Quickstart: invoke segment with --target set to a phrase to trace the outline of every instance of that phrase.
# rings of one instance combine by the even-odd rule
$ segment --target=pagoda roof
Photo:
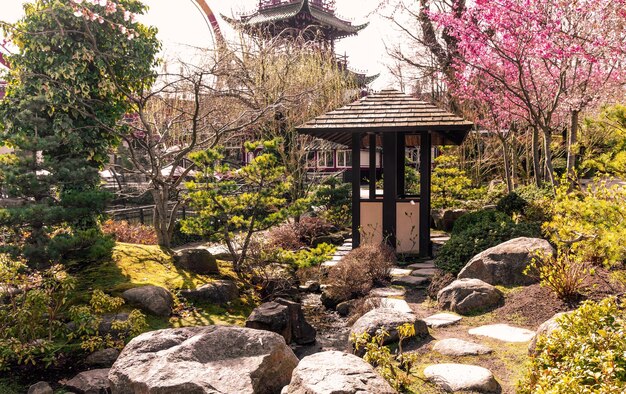
[[[469,131],[473,127],[473,123],[465,120],[430,103],[421,101],[414,97],[395,90],[384,90],[365,97],[345,106],[317,117],[296,128],[299,132],[345,145],[350,145],[352,133],[385,133],[389,132],[408,133],[432,132],[436,134],[433,143],[438,144],[461,144]]]
[[[357,34],[361,30],[368,26],[369,23],[355,25],[334,15],[334,11],[325,7],[316,4],[310,0],[284,0],[261,8],[254,13],[247,15],[243,15],[240,20],[235,20],[222,15],[223,19],[235,26],[250,27],[272,24],[276,24],[290,20],[300,14],[309,14],[321,26],[336,30],[338,38]]]

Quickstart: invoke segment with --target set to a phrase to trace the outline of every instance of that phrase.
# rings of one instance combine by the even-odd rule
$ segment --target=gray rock
[[[493,286],[478,279],[458,279],[439,291],[437,297],[438,304],[441,309],[450,310],[457,313],[465,315],[477,311],[485,311],[493,308],[499,305],[503,300],[503,296],[501,292]]]
[[[290,317],[288,307],[277,302],[273,301],[271,302],[264,303],[255,308],[245,322],[245,327],[260,330],[270,331],[280,335],[284,338],[286,343],[292,343],[292,332],[290,322]]]
[[[277,333],[285,338],[286,343],[290,343],[294,342],[301,345],[311,344],[315,342],[316,334],[316,330],[306,321],[300,304],[279,298],[274,301],[262,304],[253,310],[246,322],[246,327],[251,328],[270,331]]]
[[[346,394],[353,393],[392,394],[396,393],[386,381],[376,373],[372,366],[356,356],[336,351],[327,351],[314,354],[303,358],[293,372],[291,383],[284,389],[282,393],[291,394]]]
[[[353,304],[349,301],[345,301],[338,304],[335,309],[340,316],[344,316],[344,317],[349,315],[352,305]]]
[[[377,308],[384,308],[393,309],[401,312],[408,313],[413,313],[413,311],[405,300],[401,299],[385,297],[370,297],[365,301],[364,305],[367,310],[371,310]]]
[[[28,390],[27,394],[53,394],[53,390],[51,386],[46,382],[44,381],[40,381],[30,386]]]
[[[536,332],[526,329],[512,326],[505,324],[493,324],[491,325],[486,325],[471,329],[467,332],[471,335],[483,336],[503,341],[504,342],[521,343],[530,341],[534,336]]]
[[[425,323],[412,314],[401,312],[394,309],[384,308],[377,308],[368,312],[356,321],[350,330],[350,334],[360,335],[365,332],[371,335],[375,334],[377,330],[383,328],[390,334],[385,339],[384,344],[396,342],[399,340],[397,327],[406,323],[412,323],[415,327],[416,336],[421,337],[428,335],[428,329]]]
[[[311,293],[315,293],[320,291],[320,283],[316,281],[307,281],[304,285],[300,285],[299,288],[300,291]]]
[[[409,268],[414,270],[423,269],[432,269],[436,268],[435,263],[431,260],[427,261],[418,263],[414,263],[407,266],[407,268]]]
[[[386,287],[384,288],[376,288],[371,290],[369,294],[369,296],[374,297],[401,297],[405,295],[406,294],[406,290],[402,288]]]
[[[99,325],[98,329],[100,334],[103,335],[110,334],[116,337],[120,334],[120,331],[112,328],[113,323],[117,321],[120,322],[126,322],[129,318],[129,313],[117,313],[115,314],[106,314],[102,315]]]
[[[420,269],[416,269],[411,272],[411,275],[416,276],[432,276],[436,274],[439,270],[436,268],[422,268]]]
[[[271,332],[239,327],[219,326],[205,326],[162,330],[145,333],[131,340],[109,372],[109,377],[113,394],[156,393],[162,394],[197,393],[223,393],[256,394],[277,393],[288,384],[293,370],[299,362],[297,358],[281,336]]]
[[[430,280],[430,278],[424,277],[407,275],[407,276],[396,277],[392,279],[391,283],[394,285],[412,288],[417,287],[426,287]]]
[[[450,232],[453,228],[454,224],[458,218],[459,218],[468,212],[464,209],[436,209],[432,211],[432,217],[434,224],[434,228],[441,231]]]
[[[96,369],[80,373],[70,380],[63,383],[63,385],[69,389],[73,390],[79,394],[105,394],[111,391],[108,377],[109,369],[105,368],[106,369]]]
[[[529,285],[537,282],[537,279],[526,275],[523,272],[537,252],[545,253],[551,255],[555,253],[555,249],[545,240],[538,238],[531,238],[521,237],[510,240],[488,249],[473,257],[459,273],[458,278],[476,278],[493,285],[514,286],[525,285]]]
[[[210,303],[215,304],[224,304],[233,301],[239,297],[239,292],[236,284],[230,280],[217,280],[207,283],[195,289],[186,290],[181,290],[180,293],[185,298],[193,301]]]
[[[425,318],[423,319],[429,328],[430,327],[437,328],[449,326],[457,323],[463,318],[460,316],[448,313],[440,313]]]
[[[120,351],[114,348],[109,348],[94,352],[86,357],[85,362],[88,365],[93,366],[110,367],[115,362],[119,355]]]
[[[159,316],[168,316],[171,314],[173,303],[173,298],[170,292],[162,287],[154,286],[143,286],[130,289],[123,292],[122,297],[128,302],[139,307],[146,312]]]
[[[432,349],[433,351],[450,356],[457,356],[480,355],[492,353],[493,350],[489,347],[484,345],[466,341],[455,338],[446,338],[436,342]]]
[[[22,293],[24,291],[23,290],[15,286],[7,284],[1,283],[0,284],[0,304],[4,304],[10,302],[11,298]]]
[[[449,392],[466,391],[472,391],[484,393],[495,393],[500,391],[500,387],[493,375],[489,370],[478,366],[459,364],[438,364],[427,367],[424,371],[425,377],[431,382],[437,385],[444,390]]]
[[[548,320],[542,323],[538,328],[535,334],[531,340],[528,347],[528,351],[530,355],[535,355],[536,345],[538,340],[540,336],[549,336],[553,332],[559,328],[558,319],[573,312],[569,312],[564,312],[558,313]]]
[[[176,252],[174,256],[174,262],[175,266],[191,272],[204,275],[219,274],[219,267],[216,258],[206,249],[199,248],[197,249],[187,249]]]
[[[403,276],[410,275],[412,271],[412,269],[402,268],[394,267],[389,271],[389,275],[393,277],[399,277]]]

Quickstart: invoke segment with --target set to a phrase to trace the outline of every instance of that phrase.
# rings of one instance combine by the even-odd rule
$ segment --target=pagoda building
[[[284,35],[303,36],[306,40],[317,42],[321,48],[329,49],[334,55],[335,41],[347,37],[357,35],[359,31],[367,27],[368,23],[356,25],[336,15],[335,8],[335,0],[259,0],[257,11],[240,15],[238,19],[232,19],[222,15],[223,19],[230,23],[234,27],[240,29],[250,34],[261,34],[273,37]],[[352,75],[360,86],[364,87],[376,79],[378,75],[370,76],[348,70],[347,56],[335,56],[339,67]]]

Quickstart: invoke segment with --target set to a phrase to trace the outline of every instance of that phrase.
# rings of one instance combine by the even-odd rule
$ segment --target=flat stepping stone
[[[447,338],[436,342],[432,349],[434,351],[444,355],[453,356],[472,356],[492,353],[493,350],[487,346],[455,338]]]
[[[385,287],[383,288],[376,288],[372,290],[369,292],[369,296],[374,297],[379,297],[383,298],[388,297],[401,297],[405,295],[406,291],[405,289],[396,288],[390,287]]]
[[[339,263],[339,261],[333,260],[331,261],[327,261],[323,263],[322,262],[322,267],[327,268],[331,268],[335,266]]]
[[[334,256],[339,256],[343,257],[349,253],[349,251],[337,250],[334,254]]]
[[[421,269],[434,269],[435,267],[434,263],[431,261],[427,261],[429,262],[424,262],[411,264],[406,267],[412,269],[414,270]]]
[[[433,276],[438,270],[434,268],[423,268],[421,269],[413,270],[410,274],[414,276]]]
[[[500,388],[491,371],[485,368],[473,365],[457,364],[438,364],[427,367],[424,371],[424,374],[427,379],[444,390],[449,392],[466,391],[474,391],[484,393],[490,393],[499,392]]]
[[[403,276],[410,275],[412,271],[411,269],[397,268],[392,268],[390,271],[390,275],[393,276]]]
[[[344,245],[337,247],[336,251],[341,251],[348,252],[352,250],[352,246],[350,245]]]
[[[332,257],[332,261],[339,261],[343,259],[343,256],[339,255],[335,255]]]
[[[447,313],[440,313],[428,317],[422,320],[426,321],[427,326],[435,328],[444,327],[452,325],[458,323],[463,317],[453,314]]]
[[[380,307],[392,309],[396,310],[400,312],[409,313],[413,313],[413,312],[409,305],[406,301],[402,299],[390,298],[381,298],[380,301]]]
[[[414,276],[406,275],[408,276],[404,276],[396,277],[391,280],[391,284],[400,286],[409,287],[424,287],[430,282],[430,278]]]
[[[507,342],[519,343],[528,342],[535,336],[535,332],[527,329],[510,326],[506,324],[496,324],[492,325],[486,325],[471,329],[467,332],[471,335],[483,336]]]
[[[351,244],[353,240],[351,239],[353,238],[348,238],[344,240],[344,243],[348,244],[347,243]]]

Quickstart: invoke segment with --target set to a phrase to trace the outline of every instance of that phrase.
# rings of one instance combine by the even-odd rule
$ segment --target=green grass
[[[146,285],[154,285],[169,289],[175,296],[177,305],[174,316],[167,318],[148,316],[148,327],[152,330],[173,327],[221,324],[242,325],[249,314],[256,305],[256,301],[252,295],[242,292],[242,296],[225,306],[209,304],[181,305],[175,291],[182,289],[194,288],[217,279],[229,279],[239,283],[239,279],[232,269],[232,263],[219,260],[220,274],[213,276],[194,274],[176,267],[170,254],[158,246],[118,243],[114,248],[111,260],[84,269],[74,274],[77,279],[77,289],[73,303],[88,302],[94,289],[100,289],[110,294],[118,296],[124,291],[131,288]],[[124,306],[123,310],[130,310],[130,306]]]
[[[0,378],[0,394],[20,394],[24,393],[28,391],[28,387],[25,387],[14,381],[14,379],[8,378]]]

